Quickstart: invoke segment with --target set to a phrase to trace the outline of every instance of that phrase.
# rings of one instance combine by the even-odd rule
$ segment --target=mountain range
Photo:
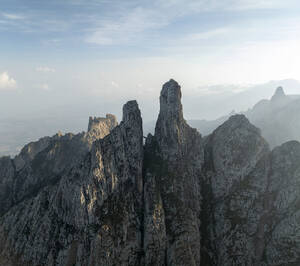
[[[117,117],[121,118],[121,113],[118,108],[122,103],[127,101],[128,97],[119,96],[113,101],[107,102],[104,97],[85,95],[87,96],[79,95],[72,93],[67,98],[54,91],[43,91],[45,92],[33,91],[29,93],[15,91],[5,92],[1,92],[0,119],[0,156],[7,155],[16,155],[26,143],[36,140],[44,136],[50,136],[55,134],[59,131],[66,132],[80,132],[86,129],[86,117],[93,115],[99,115],[107,112],[114,113]],[[228,85],[200,86],[197,88],[185,88],[185,93],[182,100],[185,106],[185,115],[191,125],[194,126],[193,120],[202,120],[213,121],[224,116],[223,123],[233,110],[236,113],[244,112],[263,99],[270,99],[274,92],[275,88],[282,86],[288,94],[300,94],[300,84],[297,80],[287,79],[288,80],[272,81],[257,85]],[[139,104],[142,112],[144,132],[154,132],[155,122],[159,107],[155,100],[156,95],[153,91],[153,95],[138,95]],[[202,134],[206,135],[216,128],[210,126],[208,131],[203,127],[199,127]],[[208,122],[214,124],[216,122]]]
[[[76,134],[58,134],[27,144],[15,158],[0,157],[0,265],[14,266],[71,265],[109,266],[118,265],[179,265],[216,265],[220,266],[243,265],[300,265],[300,142],[290,141],[272,149],[257,127],[251,124],[244,114],[233,115],[207,136],[203,136],[186,122],[183,113],[181,88],[176,81],[171,80],[164,84],[160,94],[160,109],[154,132],[144,139],[142,118],[137,101],[129,101],[123,107],[122,121],[118,124],[115,117],[109,114],[104,118],[90,117],[87,132]],[[277,98],[285,97],[281,88],[271,100],[277,105]],[[269,103],[258,104],[265,110]]]
[[[263,137],[267,140],[271,147],[274,147],[282,144],[290,140],[296,140],[300,141],[300,95],[286,95],[282,87],[278,87],[270,100],[261,100],[250,109],[245,112],[241,112],[256,126],[261,129]],[[229,115],[223,116],[215,120],[189,120],[190,125],[196,128],[205,135],[209,134],[236,112],[232,111]]]

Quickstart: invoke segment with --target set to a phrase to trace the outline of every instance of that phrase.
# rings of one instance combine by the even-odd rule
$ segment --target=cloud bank
[[[11,78],[7,72],[2,72],[4,73],[0,73],[0,90],[7,90],[16,88],[16,86],[17,84],[15,79]]]

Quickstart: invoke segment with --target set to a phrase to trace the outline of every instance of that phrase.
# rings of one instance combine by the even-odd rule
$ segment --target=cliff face
[[[269,149],[267,144],[264,139],[260,136],[259,130],[249,123],[247,119],[242,115],[235,115],[214,131],[214,133],[207,138],[205,148],[205,177],[203,181],[203,198],[203,208],[205,212],[206,220],[203,226],[203,232],[206,236],[202,251],[210,265],[258,265],[262,258],[262,253],[265,239],[263,233],[265,221],[263,216],[267,210],[265,205],[266,197],[265,193],[268,186],[268,171],[270,171],[269,154]]]
[[[154,135],[148,135],[143,146],[142,118],[137,103],[133,100],[124,105],[122,122],[118,125],[112,115],[102,118],[90,118],[88,132],[75,135],[70,134],[44,138],[35,143],[28,144],[14,160],[6,157],[0,159],[0,265],[14,266],[25,265],[39,266],[44,265],[125,265],[220,265],[300,265],[299,209],[300,203],[300,143],[293,141],[271,150],[257,129],[242,115],[233,116],[210,135],[204,138],[184,121],[181,100],[181,89],[176,81],[171,80],[163,86],[160,97],[160,111]]]
[[[160,111],[155,131],[155,136],[149,135],[146,141],[145,152],[145,202],[146,206],[145,223],[145,235],[146,265],[200,265],[200,206],[201,202],[200,187],[201,166],[203,161],[203,155],[202,140],[200,135],[196,130],[189,127],[183,118],[181,102],[181,93],[179,85],[173,80],[171,80],[163,86],[160,98]]]
[[[67,171],[59,172],[59,177],[50,184],[44,186],[34,195],[30,194],[30,198],[23,200],[3,215],[1,219],[0,230],[0,265],[122,265],[139,265],[141,249],[141,198],[143,146],[142,137],[142,122],[139,109],[136,102],[129,102],[124,106],[122,123],[113,129],[109,135],[94,142],[91,151],[85,154],[84,159]],[[37,158],[44,158],[42,154],[37,154]]]
[[[214,131],[205,141],[205,162],[203,167],[205,172],[202,185],[202,226],[201,230],[203,241],[201,246],[204,265],[299,265],[300,261],[299,231],[300,227],[299,217],[300,196],[299,192],[300,168],[300,143],[296,141],[291,141],[270,151],[267,143],[261,136],[259,130],[255,127],[242,115],[235,115]]]
[[[300,213],[300,182],[300,144],[296,141],[290,141],[274,149],[271,154],[271,162],[270,183],[268,191],[270,211],[269,220],[270,225],[266,235],[265,257],[266,265],[300,265],[300,219],[299,221]]]
[[[93,142],[93,140],[104,137],[110,133],[112,129],[118,125],[117,120],[115,116],[111,114],[107,114],[105,118],[99,117],[89,117],[88,131],[87,137],[89,138],[90,142]]]
[[[3,165],[0,169],[0,198],[1,202],[0,211],[0,215],[4,214],[11,206],[20,202],[24,199],[30,197],[35,196],[42,188],[57,182],[61,177],[80,162],[81,162],[91,148],[93,142],[98,139],[108,135],[113,128],[117,125],[115,117],[108,115],[107,118],[98,118],[97,122],[94,122],[94,128],[85,133],[80,133],[76,135],[70,134],[63,135],[59,133],[52,137],[45,137],[35,142],[27,144],[16,157],[12,160],[7,157],[0,159]]]

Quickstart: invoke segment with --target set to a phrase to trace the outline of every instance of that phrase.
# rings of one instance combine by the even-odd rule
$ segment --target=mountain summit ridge
[[[280,98],[286,96],[285,91],[284,93],[283,87],[279,86],[279,88],[278,86],[274,94],[271,99],[271,100],[276,98]]]
[[[0,209],[0,265],[15,266],[34,266],[75,265],[95,266],[106,265],[137,266],[148,265],[177,266],[288,265],[300,264],[300,224],[299,220],[300,188],[300,143],[295,141],[286,143],[270,151],[269,145],[261,135],[259,129],[252,125],[244,115],[234,115],[210,134],[204,138],[185,121],[181,101],[181,87],[174,79],[163,85],[160,98],[160,109],[154,136],[149,134],[144,145],[141,113],[136,101],[128,101],[123,108],[123,120],[117,125],[112,116],[104,118],[102,126],[92,125],[98,119],[90,118],[92,130],[76,135],[55,136],[27,146],[18,156],[19,162],[8,157],[0,157],[0,198],[3,203]],[[34,146],[34,154],[29,153]]]

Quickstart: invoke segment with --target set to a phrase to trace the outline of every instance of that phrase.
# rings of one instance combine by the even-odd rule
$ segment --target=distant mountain
[[[192,120],[188,120],[188,124],[193,127],[199,129],[200,132],[205,136],[209,134],[215,130],[218,126],[222,124],[227,120],[229,119],[229,117],[236,114],[235,111],[231,111],[228,115],[223,116],[215,120],[195,120],[197,119]]]
[[[300,82],[292,79],[285,79],[287,80],[271,81],[267,83],[248,86],[240,86],[232,85],[201,87],[196,91],[184,97],[183,102],[185,105],[185,109],[186,117],[198,119],[214,120],[229,113],[233,110],[238,113],[249,109],[262,99],[270,99],[274,92],[274,88],[281,86],[286,89],[287,94],[300,94]],[[201,93],[204,90],[206,94]]]
[[[282,87],[278,87],[275,93],[270,100],[263,100],[257,103],[252,109],[248,110],[245,114],[252,123],[261,129],[262,135],[266,138],[272,148],[283,143],[290,140],[300,140],[300,95],[286,95],[284,92]]]
[[[300,95],[286,95],[282,87],[279,86],[270,100],[261,100],[253,106],[254,107],[242,113],[256,126],[261,129],[263,138],[264,136],[272,148],[273,147],[280,145],[285,142],[291,140],[296,140],[300,141]],[[209,134],[228,119],[235,112],[231,112],[229,115],[223,116],[215,120],[190,120],[189,124],[197,129],[205,135]],[[245,93],[250,95],[250,91]]]

